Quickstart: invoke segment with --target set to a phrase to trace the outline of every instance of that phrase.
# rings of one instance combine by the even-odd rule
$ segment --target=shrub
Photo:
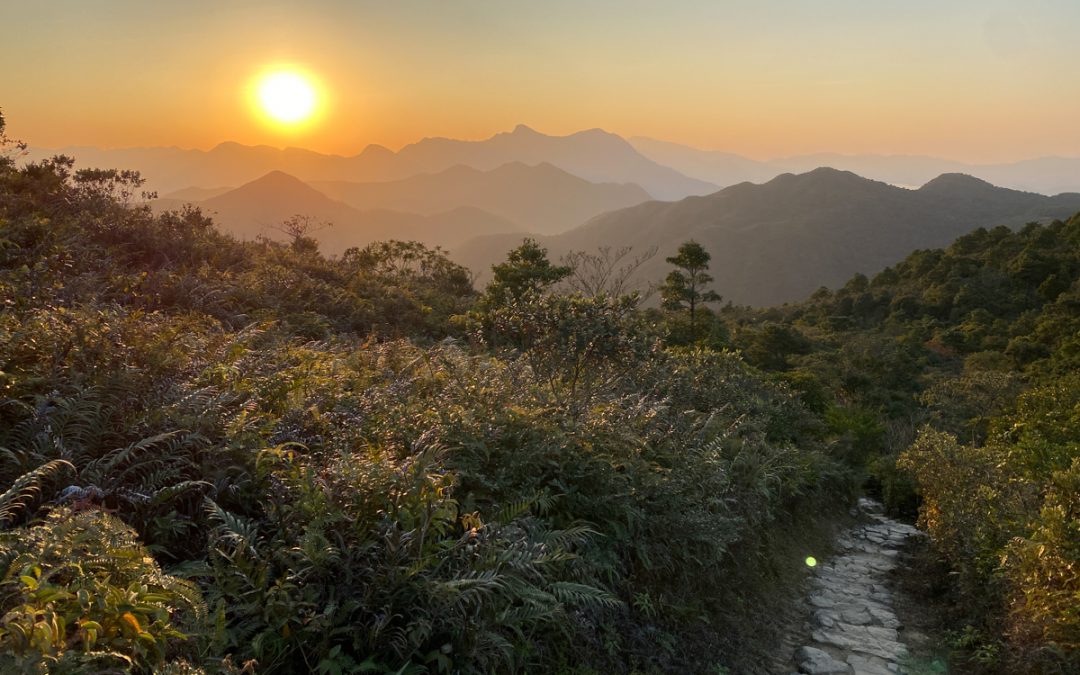
[[[51,512],[41,524],[0,533],[0,569],[4,570],[0,583],[0,661],[6,668],[93,668],[108,664],[110,669],[146,671],[163,665],[166,660],[192,651],[185,643],[189,636],[183,631],[199,631],[206,612],[200,593],[193,584],[165,574],[138,541],[134,532],[114,517],[96,510],[80,511],[64,508]]]

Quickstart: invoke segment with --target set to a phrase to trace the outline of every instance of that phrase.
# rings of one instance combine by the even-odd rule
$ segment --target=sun
[[[294,70],[275,70],[262,75],[257,81],[255,89],[257,105],[267,117],[278,124],[291,127],[301,125],[311,120],[317,111],[319,104],[319,97],[317,88],[310,76]]]

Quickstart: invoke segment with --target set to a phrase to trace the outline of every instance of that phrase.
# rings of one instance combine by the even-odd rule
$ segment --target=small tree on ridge
[[[680,246],[676,255],[665,259],[677,268],[671,271],[660,288],[663,308],[675,311],[689,309],[691,335],[696,336],[696,312],[699,305],[710,302],[720,302],[721,296],[714,291],[704,289],[713,279],[707,272],[710,254],[697,242],[690,240]]]

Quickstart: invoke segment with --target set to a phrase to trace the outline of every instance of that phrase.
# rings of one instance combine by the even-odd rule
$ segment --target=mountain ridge
[[[420,173],[437,171],[462,163],[485,171],[513,160],[533,164],[547,162],[590,182],[638,183],[652,198],[677,199],[690,194],[707,194],[719,186],[690,177],[645,157],[619,136],[599,129],[586,130],[565,136],[547,135],[520,124],[512,132],[500,132],[480,141],[430,137],[406,145],[396,152],[374,143],[353,155],[326,154],[295,147],[279,149],[264,145],[249,146],[226,140],[207,150],[164,148],[127,148],[123,149],[69,148],[57,151],[75,155],[79,167],[123,167],[139,170],[148,181],[147,188],[167,193],[192,187],[245,184],[275,169],[287,172],[303,180],[343,180],[359,182],[398,180]],[[58,152],[32,147],[29,159],[43,159]]]
[[[947,177],[926,191],[898,187],[849,172],[825,167],[801,174],[783,174],[763,184],[742,183],[706,196],[686,198],[677,202],[652,201],[600,215],[561,235],[539,238],[555,259],[571,250],[592,250],[615,241],[641,251],[657,245],[659,254],[639,269],[639,280],[662,280],[669,266],[663,261],[681,242],[694,238],[714,256],[710,271],[716,280],[714,289],[736,304],[764,306],[799,300],[821,286],[839,285],[856,273],[873,274],[918,249],[940,247],[978,227],[999,224],[1018,226],[1030,221],[1069,217],[1080,209],[1080,194],[1066,193],[1050,197],[990,185],[991,192],[973,197],[964,185],[948,187],[957,180]],[[453,252],[456,260],[482,274],[521,239],[497,235],[469,241]]]
[[[649,193],[633,183],[596,183],[587,181],[546,162],[534,166],[516,160],[485,171],[460,163],[436,173],[424,173],[393,181],[363,183],[343,181],[313,181],[311,186],[358,209],[381,207],[429,214],[460,206],[473,206],[516,223],[524,230],[531,229],[544,234],[553,234],[572,228],[601,213],[650,200]]]
[[[723,150],[707,150],[647,137],[636,136],[628,139],[635,149],[659,163],[670,166],[687,175],[725,186],[748,180],[757,182],[785,172],[802,173],[824,165],[850,170],[861,176],[877,179],[898,186],[922,185],[939,175],[947,173],[967,173],[998,186],[1049,195],[1080,191],[1080,157],[1044,156],[1008,162],[978,164],[923,155],[899,154],[849,154],[825,152],[776,157],[768,160],[756,160]]]

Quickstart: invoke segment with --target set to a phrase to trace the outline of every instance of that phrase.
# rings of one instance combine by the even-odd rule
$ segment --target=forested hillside
[[[735,341],[749,361],[776,374],[819,402],[831,431],[847,438],[853,460],[866,466],[869,489],[880,492],[895,511],[917,514],[950,574],[939,587],[951,591],[956,663],[978,670],[990,668],[1005,672],[1078,672],[1080,653],[1080,549],[1080,248],[1080,214],[1068,220],[1010,230],[1004,227],[976,230],[942,250],[920,250],[874,277],[856,276],[836,292],[822,289],[806,302],[769,311],[729,311]]]
[[[19,145],[4,141],[0,174],[0,670],[16,672],[563,673],[768,672],[807,554],[827,555],[832,532],[860,487],[921,524],[932,539],[934,560],[919,572],[943,599],[948,626],[938,636],[957,672],[1076,673],[1080,649],[1080,501],[1080,215],[1043,225],[975,230],[941,250],[921,250],[879,273],[777,308],[716,307],[718,262],[692,241],[669,259],[661,309],[641,309],[638,295],[625,293],[634,250],[581,251],[559,267],[534,240],[512,249],[483,290],[442,251],[413,242],[385,241],[326,258],[303,217],[282,224],[285,241],[233,239],[195,208],[158,214],[139,203],[140,176],[118,170],[79,170],[65,157],[18,166]],[[1000,192],[972,196],[974,211]]]
[[[300,228],[289,243],[235,241],[195,210],[157,215],[133,203],[139,177],[119,171],[77,171],[63,157],[18,168],[9,143],[0,168],[0,660],[4,672],[372,672],[403,673],[531,672],[751,672],[762,670],[777,615],[808,551],[822,547],[829,513],[846,508],[852,493],[851,475],[832,455],[821,424],[793,392],[726,351],[670,344],[668,327],[637,312],[635,297],[543,292],[566,273],[528,243],[505,263],[486,292],[476,293],[465,270],[421,245],[386,241],[327,260]]]
[[[856,273],[875,274],[917,249],[941,247],[981,226],[1022,226],[1031,221],[1045,222],[1070,216],[1080,209],[1080,193],[1065,193],[1051,197],[1001,188],[962,174],[945,174],[912,191],[827,167],[796,175],[784,174],[762,184],[741,183],[705,196],[691,196],[676,202],[653,201],[599,215],[581,226],[558,235],[538,238],[556,258],[574,250],[591,250],[604,245],[630,245],[641,251],[656,246],[660,254],[640,269],[642,287],[666,274],[664,261],[684,240],[695,239],[711,254],[718,292],[731,302],[762,307],[803,300],[821,286],[839,287]],[[455,260],[474,270],[486,270],[520,240],[520,235],[487,235],[452,249]]]

